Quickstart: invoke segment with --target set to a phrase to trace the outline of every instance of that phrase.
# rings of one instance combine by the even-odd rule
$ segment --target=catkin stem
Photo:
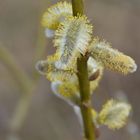
[[[94,125],[92,120],[91,105],[90,87],[90,86],[88,78],[88,74],[87,61],[87,57],[85,56],[81,56],[77,61],[77,66],[78,74],[77,74],[79,82],[80,91],[81,103],[80,107],[83,120],[84,131],[84,135],[86,140],[95,140],[95,130]],[[79,14],[83,15],[84,13],[84,11],[83,0],[72,0],[73,14],[74,16],[78,16],[76,15]]]

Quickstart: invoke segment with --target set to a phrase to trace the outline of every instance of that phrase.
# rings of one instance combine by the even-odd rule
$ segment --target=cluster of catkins
[[[90,93],[92,94],[97,87],[102,76],[104,68],[117,72],[127,75],[126,74],[132,73],[136,70],[137,66],[132,58],[126,55],[111,47],[110,44],[105,41],[100,41],[99,37],[94,37],[92,33],[93,27],[85,15],[81,15],[73,16],[72,7],[71,3],[65,2],[59,2],[48,9],[44,14],[42,20],[42,24],[45,29],[45,36],[53,38],[53,42],[56,49],[55,55],[48,56],[46,60],[42,60],[37,63],[36,67],[41,74],[46,75],[47,79],[51,81],[51,86],[54,93],[65,100],[72,105],[75,109],[79,111],[80,98],[78,78],[77,77],[77,59],[82,56],[88,56],[88,62],[87,60],[88,69],[88,73],[90,84]],[[93,122],[97,125],[106,125],[112,129],[116,129],[120,128],[124,125],[131,110],[131,106],[127,103],[122,102],[111,99],[103,106],[102,110],[98,114],[93,108],[92,112],[93,118]]]

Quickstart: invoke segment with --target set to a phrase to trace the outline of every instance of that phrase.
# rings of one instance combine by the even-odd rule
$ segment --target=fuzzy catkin
[[[47,10],[43,15],[42,19],[42,23],[41,21],[43,27],[50,29],[56,30],[61,22],[64,22],[62,21],[66,18],[64,17],[71,16],[72,14],[72,5],[70,3],[63,1],[65,2],[59,2],[56,4],[52,6],[48,9]]]
[[[137,65],[136,65],[134,60],[130,57],[126,55],[125,55],[117,50],[112,48],[111,47],[109,44],[104,41],[103,42],[99,42],[99,41],[95,39],[95,41],[94,39],[90,46],[91,52],[92,57],[97,61],[102,63],[104,67],[105,67],[113,71],[119,72],[125,74],[127,74],[135,72],[137,68]]]
[[[91,41],[92,27],[87,19],[87,17],[85,16],[80,16],[80,15],[76,17],[68,17],[64,22],[60,24],[59,28],[56,30],[55,34],[54,45],[57,49],[56,54],[58,54],[60,60],[57,62],[56,63],[56,67],[58,68],[67,69],[76,67],[77,58],[80,57],[80,53],[84,55],[85,55],[88,49],[89,42]]]
[[[112,99],[112,100],[107,101],[107,102],[103,107],[103,108],[99,114],[98,118],[98,122],[101,124],[107,125],[109,128],[114,129],[118,129],[122,127],[126,124],[126,121],[130,113],[131,107],[128,103],[117,101]]]

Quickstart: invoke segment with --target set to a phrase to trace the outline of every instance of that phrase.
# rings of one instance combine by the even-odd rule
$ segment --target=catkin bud
[[[66,2],[58,2],[58,3],[50,7],[43,15],[42,22],[42,26],[46,28],[56,30],[61,22],[66,18],[64,17],[71,16],[72,14],[72,5],[70,3]]]
[[[36,69],[40,74],[45,75],[47,73],[48,65],[46,60],[41,60],[37,62],[35,66]]]
[[[103,108],[99,114],[98,119],[99,124],[103,124],[108,126],[109,128],[114,129],[118,129],[124,126],[129,115],[130,114],[131,106],[127,103],[113,100],[109,100],[103,107]]]
[[[54,93],[59,97],[63,99],[69,103],[69,104],[74,105],[75,103],[75,105],[77,104],[78,105],[80,100],[79,95],[79,91],[75,83],[71,82],[67,82],[55,81],[57,82],[52,82],[51,86]]]
[[[59,28],[57,29],[55,33],[54,46],[58,47],[56,52],[59,56],[60,61],[59,61],[56,63],[58,68],[60,68],[67,69],[71,67],[71,68],[75,67],[75,66],[77,59],[80,55],[80,53],[84,55],[86,54],[88,45],[89,45],[89,41],[91,40],[92,28],[92,27],[89,23],[89,22],[86,17],[87,16],[82,16],[72,17],[73,16],[66,18],[66,20],[60,24]]]
[[[90,83],[90,90],[92,95],[93,92],[98,86],[103,74],[103,68],[101,64],[96,61],[96,60],[91,57],[89,57],[88,62],[88,72]]]
[[[91,44],[90,46],[91,52],[92,57],[103,64],[103,66],[111,70],[125,74],[132,73],[136,71],[137,67],[137,65],[136,65],[134,60],[130,57],[126,55],[125,55],[117,50],[112,48],[111,47],[109,44],[104,41],[100,43],[98,39],[94,39]]]
[[[47,79],[53,82],[54,81],[58,81],[58,80],[62,81],[66,81],[72,78],[76,78],[76,76],[74,72],[69,70],[67,70],[57,69],[54,64],[50,64],[49,63],[48,68],[46,75]]]

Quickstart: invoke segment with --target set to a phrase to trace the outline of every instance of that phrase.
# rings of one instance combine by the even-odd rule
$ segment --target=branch
[[[79,82],[80,92],[81,101],[81,105],[80,107],[83,120],[84,127],[84,131],[86,140],[95,140],[95,130],[94,125],[92,120],[91,105],[90,87],[90,86],[88,78],[88,73],[87,62],[88,58],[85,56],[81,56],[81,58],[77,60],[77,64],[78,74],[77,74]],[[82,15],[84,14],[83,1],[81,0],[72,0],[73,11],[73,15],[76,16],[78,15],[76,14],[82,14]]]

